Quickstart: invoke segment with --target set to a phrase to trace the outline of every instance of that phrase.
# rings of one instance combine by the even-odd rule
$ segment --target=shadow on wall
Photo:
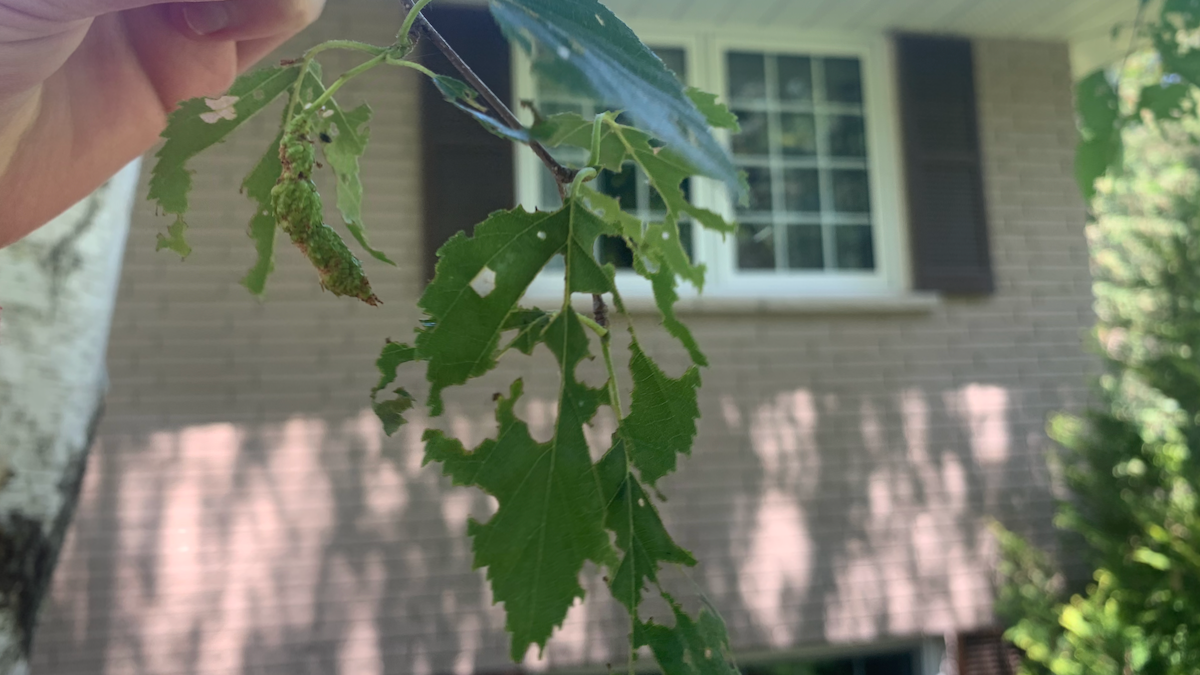
[[[370,411],[338,418],[305,415],[252,426],[216,423],[142,433],[106,433],[93,454],[78,518],[68,543],[38,640],[35,674],[264,673],[441,674],[509,670],[503,612],[492,603],[481,571],[473,571],[465,526],[468,515],[485,519],[492,507],[481,493],[450,486],[434,467],[422,468],[419,423],[385,442]],[[691,576],[725,615],[739,649],[778,649],[825,641],[844,643],[929,634],[990,623],[988,571],[992,553],[984,525],[990,513],[1022,532],[1044,531],[1052,506],[1040,460],[1041,405],[1029,406],[1004,387],[974,384],[942,392],[917,389],[850,395],[796,389],[744,401],[710,391],[696,455],[663,488],[672,499],[662,507],[669,526],[703,563]],[[595,572],[588,578],[589,605],[576,607],[536,668],[621,661],[625,627]],[[474,442],[490,432],[491,425],[459,415],[449,422]],[[550,401],[527,401],[527,412],[549,409]]]

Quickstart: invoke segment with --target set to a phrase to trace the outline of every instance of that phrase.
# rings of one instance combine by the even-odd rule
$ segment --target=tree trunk
[[[106,383],[105,354],[139,167],[136,161],[88,198],[46,226],[0,252],[0,675],[26,674],[38,609],[46,594],[61,545],[75,507],[89,449],[102,408]]]

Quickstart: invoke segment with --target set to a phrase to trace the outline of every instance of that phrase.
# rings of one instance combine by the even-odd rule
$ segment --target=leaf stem
[[[405,67],[413,69],[432,79],[438,77],[437,74],[420,64],[412,61],[401,59],[389,59],[388,61],[389,65],[393,65]]]
[[[397,35],[397,41],[406,44],[411,44],[409,37],[415,23],[418,18],[422,9],[434,0],[418,0],[415,5],[409,8],[401,28]]]
[[[601,338],[601,344],[603,356],[608,376],[608,383],[612,406],[619,426],[624,417],[616,373],[611,353],[611,332],[607,332]]]
[[[509,108],[463,60],[424,16],[416,12],[413,26],[422,32],[448,60],[472,88],[474,88],[497,114],[505,124],[514,129],[520,129],[524,126]],[[560,193],[564,192],[564,186],[570,185],[577,172],[554,159],[543,145],[531,139],[528,144],[535,154],[551,172],[559,186]],[[422,0],[400,0],[401,6],[410,12]]]
[[[306,107],[310,106],[314,110],[318,110],[329,101],[339,89],[351,80],[374,68],[388,60],[389,55],[386,51],[347,71],[331,84],[323,94]]]

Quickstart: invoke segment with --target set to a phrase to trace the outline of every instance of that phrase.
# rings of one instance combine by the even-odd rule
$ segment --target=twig
[[[504,123],[514,129],[521,129],[523,125],[516,116],[508,107],[478,76],[463,60],[424,16],[420,14],[414,22],[415,27],[429,39],[450,62],[472,88],[474,88],[499,116]],[[571,184],[578,172],[556,161],[539,142],[531,139],[528,144],[535,154],[552,173],[560,189],[560,193],[564,193],[564,186]],[[407,13],[413,9],[414,0],[399,0],[402,7]]]

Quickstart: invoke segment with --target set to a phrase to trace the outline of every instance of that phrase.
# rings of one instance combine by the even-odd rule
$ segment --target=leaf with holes
[[[256,209],[248,228],[248,234],[254,242],[257,256],[255,264],[240,282],[253,294],[260,297],[265,293],[266,281],[275,268],[274,258],[277,229],[272,202],[272,191],[282,173],[282,165],[279,154],[279,146],[284,135],[280,132],[257,165],[243,182],[242,189],[248,198],[254,201]]]
[[[542,76],[577,94],[606,103],[628,114],[634,122],[673,149],[701,174],[723,181],[733,190],[739,190],[738,172],[726,150],[716,141],[705,117],[686,93],[680,81],[640,39],[608,9],[596,0],[490,0],[491,12],[510,40],[521,47],[531,58],[534,69]]]
[[[670,627],[649,621],[635,623],[633,638],[634,648],[649,646],[665,675],[737,675],[738,671],[731,663],[727,631],[723,621],[707,608],[701,610],[697,619],[693,620],[672,596],[663,592],[663,597],[671,607],[676,626]]]
[[[199,154],[224,140],[234,131],[294,85],[299,73],[298,65],[258,70],[238,78],[227,94],[217,98],[199,98],[186,101],[172,114],[162,135],[166,142],[156,155],[157,161],[151,173],[148,199],[155,202],[162,213],[176,216],[176,221],[169,229],[169,237],[159,236],[158,249],[169,248],[185,257],[191,251],[183,237],[186,227],[184,216],[188,209],[188,199],[193,182],[186,164]]]
[[[544,645],[576,600],[585,596],[578,577],[586,560],[608,566],[615,558],[604,525],[604,507],[583,430],[606,399],[603,391],[590,389],[575,380],[574,369],[587,353],[587,337],[574,312],[562,313],[547,330],[547,339],[562,369],[563,383],[554,437],[546,443],[537,443],[512,409],[523,392],[521,380],[513,384],[509,396],[499,400],[497,437],[468,452],[461,443],[434,429],[426,432],[426,461],[437,461],[457,485],[477,486],[496,498],[500,506],[486,524],[471,520],[468,531],[474,541],[475,567],[486,567],[495,600],[504,603],[513,659],[519,662],[531,644]]]
[[[427,377],[432,386],[429,398],[431,413],[436,416],[442,412],[442,391],[449,386],[460,385],[491,370],[495,366],[500,338],[528,287],[555,255],[567,255],[570,287],[577,293],[607,292],[611,288],[612,270],[600,267],[590,255],[598,235],[612,232],[610,227],[573,199],[554,213],[530,213],[520,209],[495,213],[476,228],[473,238],[459,232],[439,250],[435,277],[418,304],[427,313],[426,328],[418,333],[416,346],[421,359],[428,361]]]
[[[729,130],[733,133],[740,133],[741,129],[737,116],[724,104],[719,102],[716,95],[694,87],[689,87],[686,92],[689,97],[705,117],[708,123],[715,128]]]
[[[596,465],[606,509],[606,526],[616,535],[615,544],[624,554],[612,575],[610,586],[613,596],[626,607],[630,614],[636,616],[646,584],[657,582],[658,570],[663,563],[693,566],[697,563],[689,552],[676,545],[666,530],[656,509],[637,478],[630,472],[625,442],[617,434],[613,446]]]
[[[336,179],[337,206],[348,229],[360,246],[376,259],[394,266],[394,262],[385,254],[371,245],[368,239],[362,217],[363,187],[360,175],[360,160],[365,152],[369,139],[368,125],[372,114],[371,108],[365,104],[346,113],[331,99],[325,106],[324,110],[317,113],[320,120],[318,132],[323,154]]]
[[[696,433],[696,423],[700,415],[697,396],[701,381],[699,370],[695,366],[691,367],[678,380],[667,376],[643,351],[635,338],[631,344],[631,354],[629,368],[634,384],[629,413],[620,424],[620,433],[627,444],[630,460],[639,469],[642,479],[652,485],[676,468],[676,454],[688,454]]]
[[[403,415],[415,406],[415,399],[403,388],[394,389],[393,398],[383,401],[378,401],[378,395],[395,382],[400,366],[417,360],[416,350],[408,345],[389,341],[385,345],[376,364],[381,376],[380,382],[371,390],[372,408],[380,419],[387,435],[391,436],[402,426],[408,422]]]

